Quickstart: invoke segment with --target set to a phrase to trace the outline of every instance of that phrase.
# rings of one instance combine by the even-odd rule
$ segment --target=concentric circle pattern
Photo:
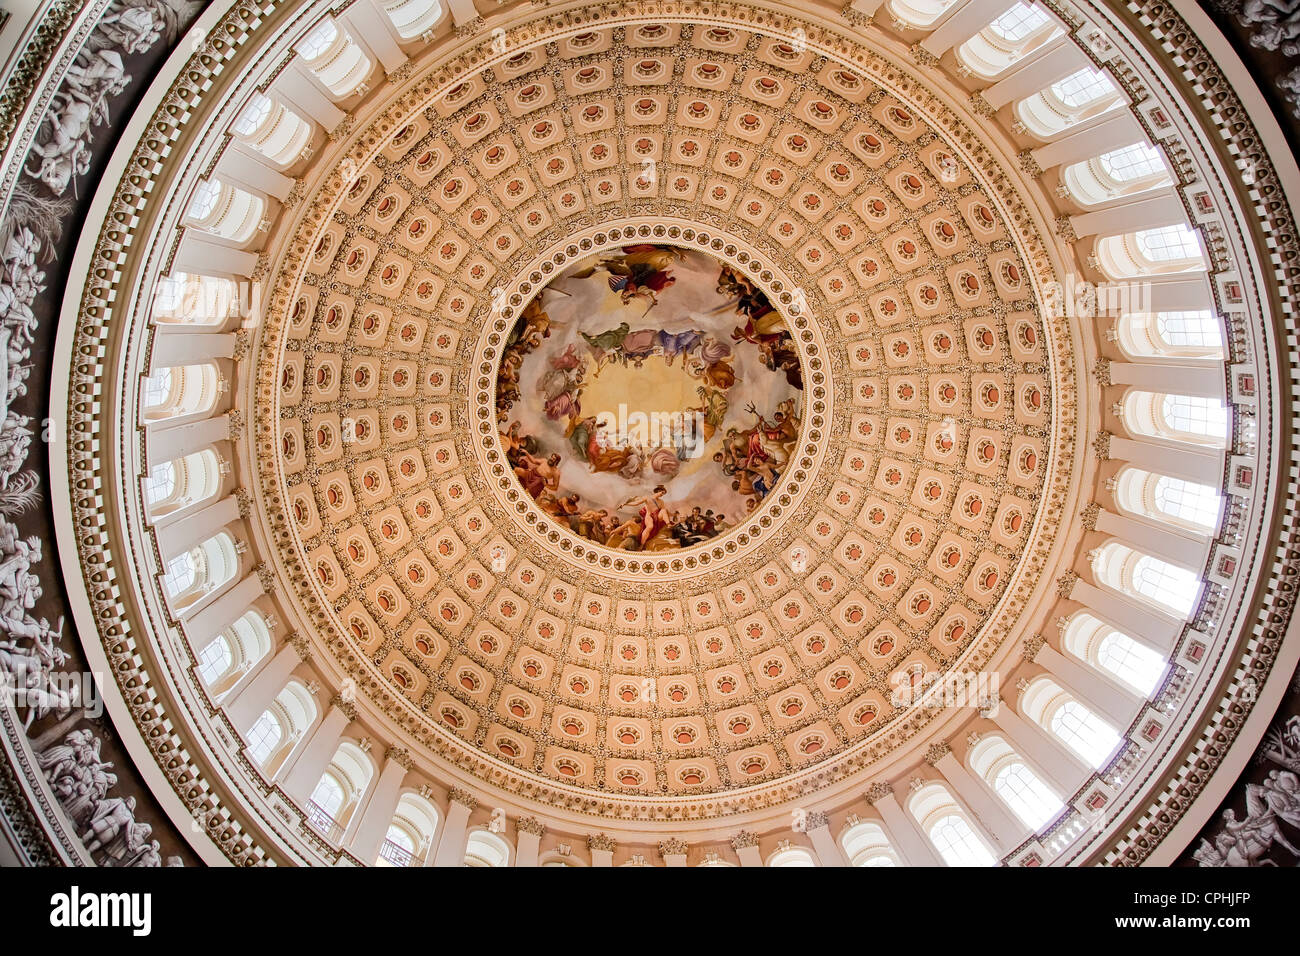
[[[1041,321],[1036,291],[1053,277],[1032,222],[997,163],[935,96],[883,60],[849,64],[808,30],[798,44],[723,23],[656,23],[561,34],[463,72],[414,108],[389,112],[391,135],[373,137],[315,196],[276,282],[280,303],[263,330],[256,429],[272,538],[301,605],[342,667],[408,731],[457,762],[627,797],[704,794],[774,781],[851,755],[860,768],[926,722],[911,693],[950,669],[976,665],[995,650],[1036,580],[1056,510],[1042,508],[1053,473],[1071,455],[1072,423],[1054,420],[1054,405],[1073,377],[1062,373],[1060,331]],[[661,533],[658,546],[611,547],[557,518],[541,448],[525,464],[497,413],[501,370],[531,301],[567,269],[600,269],[634,333],[674,301],[661,277],[631,284],[609,263],[649,247],[710,259],[761,288],[783,323],[801,376],[798,421],[747,514],[696,541]],[[593,359],[626,367],[596,327],[587,327]],[[536,371],[527,403],[559,400],[564,383],[539,398]]]

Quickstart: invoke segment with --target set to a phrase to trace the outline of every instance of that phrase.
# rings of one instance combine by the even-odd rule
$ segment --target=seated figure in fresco
[[[759,342],[759,352],[764,365],[771,370],[784,372],[788,383],[791,387],[802,390],[803,386],[798,356],[791,335],[783,330],[780,335]]]
[[[553,454],[544,460],[524,451],[520,457],[520,462],[513,470],[524,488],[535,500],[546,490],[554,491],[559,487],[561,455]]]

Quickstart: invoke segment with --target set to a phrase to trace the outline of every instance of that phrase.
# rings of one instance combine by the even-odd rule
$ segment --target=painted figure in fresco
[[[630,331],[630,325],[626,322],[622,322],[617,327],[603,331],[593,336],[583,332],[579,333],[587,343],[598,369],[602,367],[609,354],[621,349],[624,340]]]
[[[590,277],[598,269],[609,273],[608,283],[611,290],[619,293],[622,303],[626,305],[639,298],[648,301],[645,315],[658,303],[658,296],[677,280],[671,275],[670,267],[683,256],[677,248],[650,244],[638,244],[623,247],[622,253],[605,257],[595,267],[572,274],[571,278],[578,279]]]
[[[691,330],[675,333],[659,330],[658,335],[658,343],[667,365],[671,367],[674,359],[678,354],[686,356],[699,345],[702,335],[701,330]]]
[[[625,366],[630,362],[637,368],[641,368],[645,360],[656,353],[659,349],[659,337],[661,333],[654,329],[639,329],[628,334],[624,339],[618,353],[621,361]]]
[[[643,550],[651,539],[673,522],[673,516],[664,505],[663,498],[667,491],[665,486],[657,485],[649,495],[639,496],[629,499],[622,507],[632,506],[637,509],[639,521],[642,527],[640,538],[641,546]]]
[[[521,457],[521,462],[513,469],[524,489],[534,498],[539,497],[544,490],[554,491],[558,488],[560,476],[559,467],[562,457],[555,453],[544,459],[525,452]]]

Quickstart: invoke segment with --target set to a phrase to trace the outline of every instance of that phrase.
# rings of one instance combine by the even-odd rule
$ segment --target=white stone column
[[[1103,114],[1088,122],[1068,127],[1063,133],[1046,144],[1032,150],[1030,155],[1039,168],[1045,171],[1058,166],[1066,166],[1098,157],[1108,152],[1146,140],[1145,133],[1128,110],[1113,114]]]
[[[520,819],[516,824],[516,842],[515,867],[538,867],[540,841],[545,829],[544,825],[532,817]]]
[[[453,788],[449,795],[450,799],[434,865],[439,867],[460,866],[465,861],[469,817],[478,804],[477,799],[471,794],[458,788]]]
[[[942,747],[932,748],[926,759],[942,776],[958,799],[962,801],[975,823],[981,827],[1002,856],[1014,850],[1029,834],[1029,829],[996,799],[953,754],[947,745],[943,743]]]
[[[210,236],[204,235],[195,230],[191,229],[186,231],[180,243],[173,267],[174,271],[211,276],[215,278],[247,279],[253,274],[258,262],[258,255],[244,250]]]
[[[1085,56],[1067,37],[1062,36],[1046,43],[1026,56],[1011,68],[1011,72],[1007,76],[981,92],[982,99],[995,110],[1039,92],[1059,80],[1076,72],[1090,63]]]
[[[829,828],[829,819],[825,813],[814,811],[807,814],[806,831],[813,845],[814,850],[821,866],[828,867],[841,867],[848,864],[838,844],[831,835]]]
[[[459,27],[471,22],[477,18],[479,14],[472,0],[445,0],[448,9],[452,17],[454,25]]]
[[[231,689],[223,708],[232,723],[241,734],[246,734],[261,715],[285,686],[294,670],[302,660],[298,649],[287,640],[275,654],[260,667],[249,673],[247,680]]]
[[[1095,526],[1096,531],[1109,534],[1145,553],[1188,568],[1200,568],[1209,554],[1209,537],[1176,530],[1171,526],[1162,527],[1157,524],[1126,515],[1103,510],[1098,513]]]
[[[231,332],[198,332],[185,330],[184,326],[166,323],[157,324],[149,357],[149,370],[201,363],[217,359],[232,359],[237,337]]]
[[[272,87],[276,94],[297,113],[314,121],[327,132],[334,130],[347,114],[336,106],[324,88],[299,58],[295,57],[291,63],[276,79]]]
[[[1213,310],[1213,300],[1207,275],[1202,273],[1144,278],[1144,288],[1149,298],[1145,311],[1156,312],[1166,311]]]
[[[238,140],[233,140],[223,153],[214,174],[224,182],[266,199],[275,200],[282,203],[292,191],[294,180],[280,172],[267,157]]]
[[[155,536],[163,564],[204,542],[233,522],[241,519],[237,497],[230,495],[209,504],[188,516],[185,520],[155,530]]]
[[[927,52],[935,56],[942,56],[946,51],[967,41],[987,27],[990,23],[1014,7],[1018,0],[969,0],[965,4],[950,10],[949,15],[935,26],[927,37],[920,42],[920,46]]]
[[[157,465],[176,460],[230,438],[230,423],[228,415],[224,414],[210,418],[171,426],[163,422],[147,425],[145,441],[147,466],[151,469]]]
[[[348,28],[350,34],[380,63],[386,74],[391,74],[408,60],[387,25],[391,22],[386,12],[373,2],[362,2],[354,5],[340,19]]]
[[[204,606],[202,610],[191,616],[182,616],[182,622],[185,633],[194,652],[199,654],[224,630],[250,610],[254,602],[265,593],[260,576],[255,573],[250,573],[212,602]]]
[[[305,805],[337,751],[342,735],[355,716],[355,707],[336,696],[331,702],[330,708],[312,731],[290,766],[283,767],[278,775],[285,791],[291,798]]]
[[[1037,725],[1025,719],[1007,701],[1001,701],[996,711],[991,714],[991,719],[1004,733],[1013,749],[1030,759],[1042,770],[1046,782],[1066,800],[1077,791],[1084,781],[1090,777],[1094,771],[1057,739]]]
[[[1111,361],[1108,368],[1110,384],[1117,386],[1130,386],[1151,391],[1216,399],[1223,402],[1225,387],[1221,363],[1217,362],[1200,362],[1192,364],[1121,362]]]
[[[1069,593],[1069,599],[1079,603],[1090,613],[1129,636],[1167,657],[1182,629],[1182,623],[1169,616],[1140,605],[1113,591],[1100,588],[1083,581],[1077,581]]]
[[[371,788],[367,799],[354,817],[360,816],[360,821],[350,842],[352,852],[364,863],[369,865],[375,862],[392,821],[400,799],[403,784],[411,765],[411,758],[407,751],[399,747],[392,747],[387,751],[385,763],[377,781]]]
[[[757,838],[752,832],[741,830],[731,838],[731,845],[737,854],[742,867],[763,867],[763,862]]]
[[[1080,661],[1058,651],[1049,645],[1043,645],[1031,659],[1044,668],[1066,688],[1078,696],[1081,702],[1122,734],[1132,722],[1142,704],[1139,697]]]
[[[1126,461],[1151,472],[1209,485],[1219,485],[1222,479],[1224,451],[1219,449],[1201,448],[1185,444],[1159,444],[1149,441],[1130,439],[1112,435],[1109,440],[1108,458]]]
[[[687,866],[688,845],[683,841],[675,838],[659,843],[659,849],[667,867],[683,867]]]
[[[1178,195],[1170,188],[1160,189],[1155,195],[1144,193],[1137,198],[1092,212],[1088,212],[1070,217],[1070,224],[1079,239],[1094,235],[1105,236],[1121,235],[1140,230],[1187,223],[1186,212]]]
[[[910,866],[942,866],[946,865],[929,839],[913,816],[900,805],[890,784],[878,782],[871,787],[866,796],[876,809],[889,832],[891,842],[901,861]]]
[[[588,847],[593,867],[613,867],[613,855],[617,847],[616,841],[602,832],[588,837]]]

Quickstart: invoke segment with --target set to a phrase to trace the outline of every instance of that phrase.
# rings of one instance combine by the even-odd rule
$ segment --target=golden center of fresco
[[[751,280],[704,252],[657,244],[636,244],[590,256],[557,275],[525,308],[509,334],[498,371],[495,402],[503,447],[518,483],[555,522],[584,538],[617,550],[666,551],[704,543],[747,517],[778,483],[797,444],[803,407],[803,376],[794,341],[781,315]]]

